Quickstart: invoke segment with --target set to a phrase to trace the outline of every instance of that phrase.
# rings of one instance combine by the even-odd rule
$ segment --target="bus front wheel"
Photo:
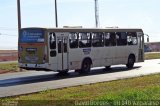
[[[110,70],[111,68],[111,66],[105,66],[106,71],[107,70]]]
[[[128,59],[128,63],[126,64],[127,68],[130,68],[128,69],[133,68],[135,61],[135,56],[134,55],[130,55]]]

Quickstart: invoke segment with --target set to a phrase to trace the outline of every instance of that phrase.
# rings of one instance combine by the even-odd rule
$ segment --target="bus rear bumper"
[[[47,63],[43,64],[31,64],[23,63],[19,63],[19,67],[23,69],[32,70],[49,70],[47,69],[49,65]]]

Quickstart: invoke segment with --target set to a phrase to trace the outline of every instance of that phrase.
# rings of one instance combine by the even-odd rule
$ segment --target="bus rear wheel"
[[[135,58],[134,55],[130,55],[128,59],[128,63],[126,64],[127,68],[130,68],[128,69],[133,68],[135,62]]]
[[[87,59],[83,61],[81,69],[81,70],[78,72],[82,74],[83,73],[89,73],[91,69],[91,64],[92,64],[90,60],[88,59]]]
[[[68,70],[64,70],[62,71],[58,71],[60,75],[64,75],[68,74]]]
[[[105,70],[110,70],[111,68],[111,66],[105,66]]]

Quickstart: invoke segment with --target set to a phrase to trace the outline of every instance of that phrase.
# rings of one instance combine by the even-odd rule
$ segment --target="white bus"
[[[108,68],[112,65],[125,64],[128,68],[132,68],[135,62],[144,62],[144,35],[142,29],[131,29],[109,28],[100,29],[94,28],[96,29],[76,28],[57,28],[53,29],[37,28],[23,28],[20,33],[19,42],[19,67],[24,69],[47,70],[51,70],[56,71],[62,73],[66,73],[70,70],[75,70],[81,73],[87,73],[94,67],[100,67],[104,66]]]

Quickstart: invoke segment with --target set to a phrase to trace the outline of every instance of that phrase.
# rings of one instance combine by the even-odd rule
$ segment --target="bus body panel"
[[[82,49],[70,49],[69,52],[70,50],[69,55],[69,66],[70,70],[80,69],[81,67],[82,62],[85,57],[91,57],[88,55],[84,56],[83,51]]]
[[[48,38],[44,35],[46,35],[45,29],[39,28],[23,28],[25,29],[21,29],[19,40],[18,50],[19,66],[20,67],[26,69],[47,69],[48,65],[47,47],[46,40],[44,39]]]

